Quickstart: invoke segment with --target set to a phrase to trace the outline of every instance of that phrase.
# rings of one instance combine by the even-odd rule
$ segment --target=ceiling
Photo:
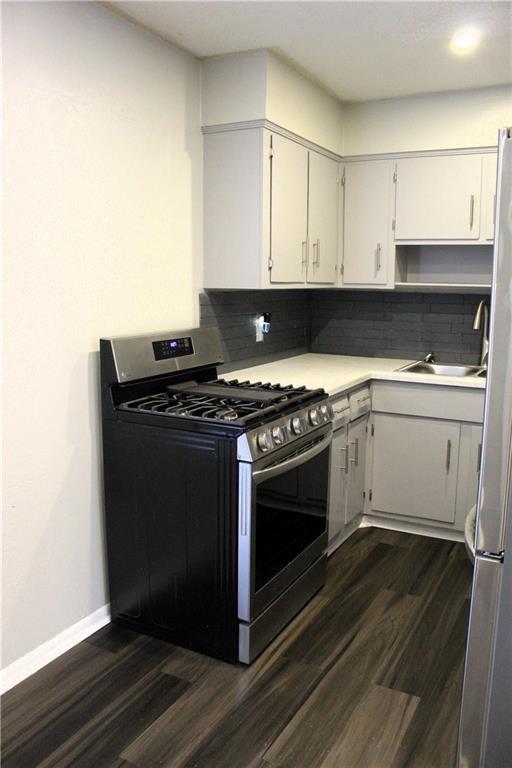
[[[512,82],[512,2],[376,2],[272,1],[227,2],[187,0],[180,2],[115,2],[110,5],[172,42],[200,57],[264,48],[275,51],[344,101],[359,101],[431,92],[482,87]],[[483,37],[476,51],[459,56],[450,50],[450,39],[457,29],[475,27]]]

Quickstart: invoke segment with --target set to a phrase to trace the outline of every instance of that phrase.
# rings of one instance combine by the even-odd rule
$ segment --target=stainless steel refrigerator
[[[512,768],[512,483],[511,472],[512,450],[512,128],[499,131],[495,237],[489,338],[490,338],[481,467],[474,538],[475,563],[459,737],[458,768]]]

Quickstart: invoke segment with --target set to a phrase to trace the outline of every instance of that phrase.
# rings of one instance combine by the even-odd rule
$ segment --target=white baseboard
[[[439,527],[435,525],[402,521],[379,516],[380,515],[365,514],[363,518],[363,524],[367,526],[371,526],[399,532],[416,534],[429,537],[457,542],[464,542],[464,532],[456,530]]]
[[[0,691],[4,693],[73,647],[110,622],[110,608],[108,604],[103,606],[20,658],[1,670],[1,680]]]

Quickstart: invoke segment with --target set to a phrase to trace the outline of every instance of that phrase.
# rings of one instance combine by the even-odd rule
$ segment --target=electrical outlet
[[[256,342],[262,342],[263,340],[263,316],[262,316],[255,318],[254,325],[255,323],[256,338]]]

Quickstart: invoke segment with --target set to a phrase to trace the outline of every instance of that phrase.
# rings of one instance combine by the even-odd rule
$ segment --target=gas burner
[[[322,394],[323,390],[307,390],[305,386],[295,388],[291,385],[282,386],[281,383],[240,381],[236,379],[226,380],[221,378],[212,381],[202,382],[194,381],[168,385],[165,392],[123,403],[120,408],[175,417],[228,422],[234,425],[252,427],[257,423],[275,418],[280,412],[293,406],[297,407]]]
[[[227,421],[235,421],[239,418],[237,412],[232,409],[228,407],[228,408],[221,409],[217,410],[215,414],[215,418]]]

